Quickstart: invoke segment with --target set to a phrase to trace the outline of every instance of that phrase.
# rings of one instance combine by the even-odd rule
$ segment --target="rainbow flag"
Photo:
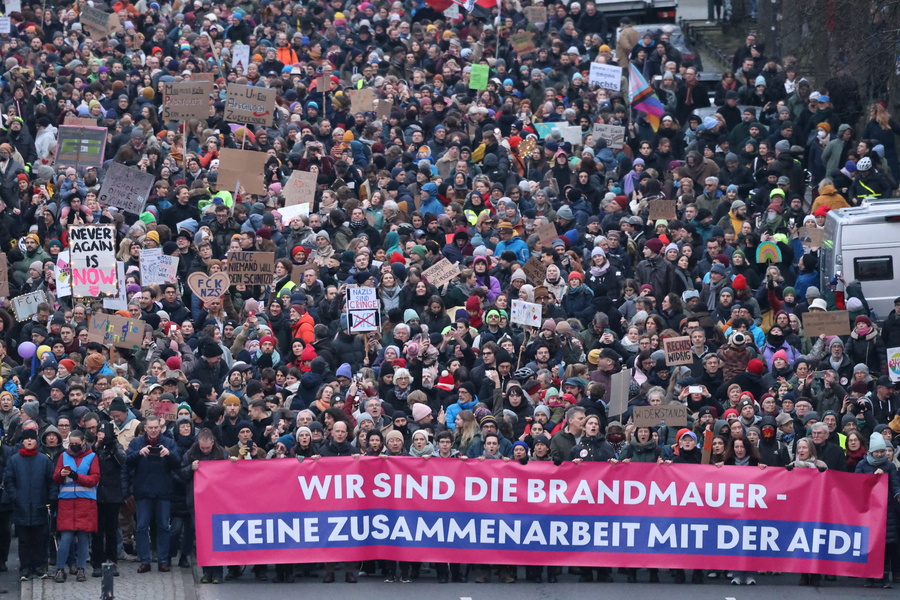
[[[630,103],[633,109],[643,112],[647,115],[647,119],[655,131],[657,131],[660,123],[660,118],[665,112],[664,107],[640,72],[633,65],[629,69],[629,79]]]

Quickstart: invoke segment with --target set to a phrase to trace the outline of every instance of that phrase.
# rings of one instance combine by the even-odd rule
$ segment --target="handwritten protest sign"
[[[519,55],[523,55],[536,52],[537,48],[534,42],[534,34],[530,32],[521,32],[523,33],[514,34],[509,37],[510,43],[515,53]]]
[[[9,276],[9,271],[7,255],[4,253],[0,253],[0,297],[7,297],[10,295],[8,274]]]
[[[195,272],[189,275],[187,282],[189,287],[199,300],[204,301],[224,296],[227,292],[230,285],[230,281],[227,273],[221,272],[211,275],[201,272]]]
[[[667,366],[671,366],[692,364],[694,360],[694,355],[691,349],[691,340],[689,336],[682,336],[684,337],[667,338],[663,340],[665,355],[665,361]]]
[[[547,266],[542,263],[540,259],[535,256],[532,256],[522,267],[524,273],[528,282],[535,286],[542,285],[546,275]]]
[[[5,35],[10,34],[11,30],[11,17],[0,17],[0,34]]]
[[[90,316],[88,322],[88,337],[90,341],[94,341],[106,345],[113,345],[117,347],[132,349],[141,345],[143,341],[143,336],[145,329],[145,322],[139,319],[129,319],[118,315],[96,314]]]
[[[622,75],[622,68],[618,66],[592,62],[590,66],[589,81],[589,85],[597,85],[601,88],[613,91],[619,91],[621,87]]]
[[[138,215],[142,213],[155,181],[155,175],[125,165],[117,162],[112,162],[107,170],[98,198],[101,203],[116,207],[128,212]]]
[[[57,257],[54,267],[54,271],[56,282],[56,289],[57,297],[64,297],[71,296],[71,274],[70,251],[67,249],[61,252]]]
[[[140,274],[142,283],[145,285],[160,283],[158,276],[160,258],[162,257],[162,248],[151,248],[149,249],[140,249],[139,254]]]
[[[238,182],[250,194],[264,195],[268,192],[265,183],[265,164],[269,157],[266,153],[248,150],[222,148],[219,152],[219,167],[217,183],[217,189],[232,192],[236,189]]]
[[[359,111],[366,112],[370,112],[375,110],[375,96],[373,88],[362,88],[364,89],[348,90],[346,93],[350,100],[352,109],[355,112]]]
[[[41,302],[45,302],[47,298],[44,290],[37,290],[33,292],[15,297],[11,299],[11,305],[15,314],[17,321],[21,322],[29,320],[33,316],[37,314],[38,306]]]
[[[106,297],[118,295],[118,280],[116,266],[115,225],[74,225],[69,227],[72,279],[72,293],[74,297]]]
[[[580,125],[557,125],[557,128],[562,136],[564,141],[576,145],[581,145],[583,142],[583,132]]]
[[[294,170],[282,189],[282,193],[285,199],[285,205],[288,206],[304,203],[312,204],[314,202],[317,183],[317,174],[313,172]]]
[[[900,381],[900,348],[896,347],[886,349],[888,372],[892,382],[896,382]]]
[[[524,9],[526,18],[531,23],[547,23],[548,12],[546,6],[529,6]]]
[[[820,229],[816,227],[810,227],[808,228],[802,228],[799,233],[799,236],[801,243],[804,247],[821,248],[824,238],[824,229]]]
[[[391,112],[393,105],[392,100],[388,99],[378,99],[376,106],[376,119],[386,119],[390,117]]]
[[[347,289],[347,309],[351,333],[371,331],[377,331],[379,327],[380,302],[377,296],[377,288],[365,287],[353,287]]]
[[[620,149],[624,147],[625,127],[621,126],[601,124],[594,124],[592,128],[595,140],[600,139],[606,140],[608,147],[614,149]]]
[[[470,89],[482,90],[486,91],[489,77],[489,65],[475,64],[471,67],[470,79],[470,83],[469,85]]]
[[[802,314],[803,330],[804,335],[813,338],[823,335],[833,336],[847,335],[851,332],[849,312],[845,310],[843,311],[808,311]]]
[[[517,299],[513,299],[511,305],[510,322],[526,326],[540,327],[541,323],[542,308],[540,304],[527,302]]]
[[[178,83],[164,84],[163,101],[162,106],[163,110],[162,117],[164,121],[175,120],[183,121],[194,118],[203,120],[209,116],[210,97],[214,91],[213,82],[196,81]]]
[[[59,127],[56,165],[75,166],[87,166],[102,167],[106,143],[107,129],[94,126],[78,126],[64,125]]]
[[[556,227],[553,223],[545,223],[536,228],[535,232],[538,236],[539,244],[542,246],[550,246],[553,240],[559,236]]]
[[[274,275],[274,252],[254,252],[238,251],[228,253],[228,273],[231,285],[267,285],[273,282]]]
[[[105,38],[109,38],[111,34],[121,30],[121,25],[118,17],[114,14],[105,12],[99,9],[88,6],[83,6],[79,15],[79,20],[84,30],[89,33],[92,39],[97,40]]]
[[[660,219],[667,220],[676,218],[676,200],[666,200],[654,199],[649,201],[649,221],[655,221]]]
[[[633,408],[632,417],[633,422],[636,427],[647,426],[652,427],[656,427],[664,424],[670,427],[682,427],[687,426],[687,415],[688,411],[686,406],[676,403],[659,406],[641,406]]]
[[[127,291],[127,286],[125,272],[125,266],[123,262],[117,261],[117,272],[119,287],[119,291],[118,296],[103,298],[102,302],[103,308],[111,310],[127,310],[128,306]]]
[[[422,273],[423,278],[430,284],[438,288],[447,283],[459,275],[459,269],[457,264],[451,263],[447,258],[443,258],[431,266]]]
[[[177,283],[177,271],[180,257],[167,255],[162,255],[159,260],[158,267],[158,277],[160,283]]]
[[[232,53],[232,67],[235,69],[239,68],[242,69],[242,73],[246,74],[250,63],[250,49],[249,45],[239,43],[233,46],[231,51]]]
[[[171,402],[163,401],[151,401],[145,399],[141,404],[141,412],[144,417],[155,416],[170,422],[174,422],[177,417],[177,405]]]
[[[275,90],[253,86],[240,85],[231,83],[227,87],[225,105],[225,120],[232,123],[270,125],[273,120],[273,114],[275,106]]]

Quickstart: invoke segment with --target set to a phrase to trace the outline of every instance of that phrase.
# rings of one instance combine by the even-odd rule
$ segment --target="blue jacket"
[[[57,498],[58,488],[52,480],[54,467],[49,457],[39,452],[33,456],[23,456],[17,452],[9,459],[4,476],[4,494],[13,502],[13,523],[19,526],[49,525],[49,512],[48,505]]]
[[[175,443],[171,438],[161,434],[157,445],[166,447],[170,454],[164,458],[140,455],[140,450],[149,444],[145,435],[134,438],[129,445],[126,454],[126,463],[129,473],[129,479],[132,483],[134,498],[139,499],[170,499],[173,489],[173,475],[180,467],[180,455]]]
[[[498,257],[503,251],[508,250],[513,251],[516,255],[518,261],[523,264],[530,259],[530,251],[526,242],[520,236],[514,236],[508,241],[502,241],[497,244],[493,254]]]
[[[476,395],[470,403],[463,403],[458,400],[453,404],[448,407],[445,414],[447,427],[452,431],[454,431],[456,426],[455,423],[455,419],[461,410],[472,410],[479,400]]]
[[[797,299],[803,299],[806,297],[806,293],[809,287],[818,285],[819,277],[819,270],[815,270],[808,273],[801,273],[797,278],[794,287]]]

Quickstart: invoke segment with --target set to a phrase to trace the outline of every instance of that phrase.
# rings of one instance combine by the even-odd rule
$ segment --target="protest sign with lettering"
[[[583,142],[583,132],[580,125],[557,125],[557,128],[562,136],[563,140],[574,145],[581,145]]]
[[[637,427],[647,426],[652,427],[657,427],[661,425],[666,425],[670,427],[686,427],[688,410],[686,406],[678,403],[670,403],[670,404],[658,406],[637,406],[633,408],[632,417],[634,425]]]
[[[590,64],[589,85],[596,85],[603,89],[614,91],[619,91],[621,87],[622,77],[622,68],[618,66],[593,62]]]
[[[230,285],[230,281],[227,273],[221,272],[211,275],[201,272],[195,272],[189,275],[187,282],[189,287],[199,300],[204,301],[216,298],[221,298],[228,290]]]
[[[556,226],[552,223],[546,223],[539,226],[535,229],[535,232],[538,236],[539,243],[543,246],[550,246],[553,240],[559,236]]]
[[[127,286],[125,274],[125,263],[117,260],[117,271],[119,290],[117,297],[108,297],[102,299],[103,308],[116,311],[121,310],[127,310],[128,306],[127,290]]]
[[[160,283],[158,276],[160,259],[162,256],[162,248],[151,248],[149,249],[143,249],[139,250],[139,258],[141,281],[146,285]]]
[[[524,10],[526,18],[530,23],[547,23],[548,10],[546,6],[527,6]]]
[[[489,66],[481,64],[474,64],[471,69],[470,76],[470,80],[469,89],[486,90],[489,77]]]
[[[10,34],[11,30],[11,17],[0,17],[0,35],[6,35]]]
[[[534,42],[534,34],[530,32],[521,32],[523,33],[514,34],[509,37],[510,43],[515,53],[519,55],[523,55],[536,52],[537,48]]]
[[[97,40],[110,37],[110,34],[121,28],[119,18],[115,15],[90,6],[84,6],[80,9],[79,20],[84,30],[89,33],[92,39]]]
[[[116,265],[115,225],[71,225],[69,229],[69,235],[72,279],[71,284],[73,297],[114,297],[118,295],[118,281]]]
[[[89,340],[97,342],[107,346],[111,344],[117,347],[132,349],[139,347],[142,343],[145,330],[145,322],[139,319],[130,319],[114,314],[98,314],[89,316],[88,325],[88,334]]]
[[[315,197],[317,182],[317,173],[305,171],[294,170],[282,189],[282,193],[285,200],[285,206],[290,206],[303,203],[313,204]]]
[[[540,327],[541,323],[542,308],[540,304],[527,302],[517,299],[513,299],[511,305],[510,322],[526,326]]]
[[[232,123],[270,125],[273,120],[273,114],[275,106],[275,91],[270,89],[231,83],[227,87],[225,105],[225,120]]]
[[[379,319],[380,311],[380,302],[377,296],[377,288],[365,287],[349,287],[347,291],[346,307],[349,319],[350,333],[377,331],[380,327]]]
[[[601,124],[593,124],[592,129],[595,140],[600,139],[606,140],[609,148],[616,149],[620,149],[624,147],[625,133],[625,127],[621,126]]]
[[[94,126],[80,126],[64,125],[59,127],[56,164],[66,166],[86,166],[103,167],[107,133],[107,129]]]
[[[158,276],[160,283],[176,283],[178,276],[177,272],[179,261],[179,257],[175,256],[163,255],[159,258],[158,267],[159,271]]]
[[[692,364],[694,360],[694,354],[691,348],[692,344],[689,336],[682,336],[684,337],[667,338],[663,340],[665,355],[665,362],[667,366],[672,366]]]
[[[443,258],[435,263],[422,273],[424,279],[430,284],[439,288],[452,280],[459,275],[459,268],[457,264],[451,263],[447,258]]]
[[[545,279],[547,267],[536,256],[532,255],[528,261],[522,266],[523,272],[525,273],[527,281],[534,286],[542,285]]]
[[[205,565],[340,562],[381,559],[422,562],[697,569],[708,569],[712,556],[734,570],[814,573],[881,578],[883,571],[888,493],[887,477],[808,469],[751,469],[733,466],[584,463],[513,462],[446,459],[344,457],[300,461],[202,461],[194,479],[198,564]],[[253,494],[234,494],[235,480]]]
[[[393,101],[390,99],[378,99],[376,106],[376,119],[385,119],[389,118],[392,110],[393,105]]]
[[[231,285],[269,285],[274,280],[274,252],[254,252],[238,251],[228,253],[228,273]]]
[[[162,117],[164,121],[175,120],[183,121],[194,118],[199,119],[206,119],[209,115],[210,97],[214,90],[213,82],[197,81],[164,84],[163,101],[162,106],[163,110]]]
[[[232,68],[236,69],[241,67],[243,74],[246,74],[250,63],[250,49],[249,45],[239,43],[232,46],[231,50],[232,56]]]
[[[31,319],[37,312],[39,303],[47,301],[45,290],[37,290],[33,292],[15,297],[11,299],[11,305],[15,314],[17,321],[22,322]]]
[[[676,218],[676,200],[653,199],[649,201],[649,210],[648,221],[655,221],[660,219],[667,220]]]
[[[141,412],[144,417],[151,416],[155,416],[170,422],[175,422],[177,415],[177,411],[178,405],[171,402],[163,401],[151,401],[145,399],[141,404]]]
[[[824,239],[824,229],[820,229],[816,227],[800,228],[799,236],[801,243],[804,247],[819,248],[821,247]]]
[[[851,332],[849,312],[845,310],[843,311],[832,311],[828,312],[815,310],[802,313],[803,334],[811,338],[815,338],[821,335],[834,336],[847,335]]]
[[[360,111],[365,112],[370,112],[375,110],[375,96],[374,89],[370,88],[364,88],[362,89],[349,89],[346,93],[351,103],[352,110],[356,112]]]
[[[893,348],[888,348],[886,351],[887,356],[888,372],[892,382],[896,382],[900,381],[900,348],[895,347]]]
[[[6,297],[10,295],[9,284],[9,271],[7,255],[4,253],[0,252],[0,297]]]
[[[54,271],[56,282],[56,289],[57,297],[64,297],[71,296],[71,274],[70,251],[67,248],[59,253],[55,261]]]
[[[217,182],[217,189],[234,193],[238,183],[250,194],[265,195],[267,191],[265,180],[265,165],[268,158],[267,153],[248,150],[221,148],[219,152],[219,168]]]
[[[112,162],[108,168],[101,187],[98,198],[100,202],[123,210],[138,215],[142,213],[156,178],[154,174],[142,171],[136,168],[129,167],[117,162]]]

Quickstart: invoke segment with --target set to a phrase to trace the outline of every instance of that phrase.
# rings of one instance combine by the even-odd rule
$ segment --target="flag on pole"
[[[629,69],[629,92],[630,102],[633,109],[643,112],[647,115],[647,119],[654,131],[657,131],[660,123],[660,118],[665,112],[664,107],[640,72],[633,65]]]

